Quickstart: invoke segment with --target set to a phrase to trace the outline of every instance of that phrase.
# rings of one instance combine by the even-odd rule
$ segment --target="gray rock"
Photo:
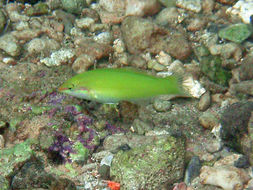
[[[253,95],[253,80],[249,80],[251,81],[244,81],[234,84],[231,85],[229,90],[231,94],[241,93],[244,94]]]
[[[240,81],[241,80],[252,80],[253,78],[253,56],[248,56],[242,63],[238,70],[239,72]]]
[[[201,164],[200,160],[198,156],[193,156],[190,161],[186,169],[185,174],[184,181],[188,186],[194,178],[198,176],[199,176],[200,172]]]
[[[170,7],[172,8],[166,8],[159,12],[157,16],[156,17],[155,22],[158,24],[162,25],[166,25],[170,23],[172,23],[172,24],[177,22],[178,20],[179,14],[176,8],[174,7]]]
[[[253,102],[249,101],[245,101],[247,102],[240,102],[230,105],[224,109],[221,117],[220,122],[222,126],[221,135],[221,137],[225,143],[227,145],[239,151],[240,151],[240,142],[244,135],[248,133],[248,125],[251,114],[253,110]]]
[[[163,100],[158,98],[155,98],[153,105],[154,109],[159,112],[164,112],[170,110],[170,109],[172,105],[170,101]]]
[[[212,113],[208,111],[207,111],[203,113],[202,114],[199,118],[199,121],[202,126],[207,129],[212,129],[214,127],[218,125],[218,120],[216,116]]]

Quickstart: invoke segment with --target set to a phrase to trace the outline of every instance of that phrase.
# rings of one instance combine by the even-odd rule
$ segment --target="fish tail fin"
[[[183,75],[176,73],[174,73],[171,75],[164,78],[168,81],[167,87],[168,86],[169,92],[170,94],[170,90],[171,91],[176,94],[177,97],[193,97],[190,92],[191,85],[190,81],[189,76]]]
[[[182,95],[184,97],[192,97],[191,93],[190,92],[191,84],[190,86],[189,80],[189,76],[184,75],[174,74],[178,81],[178,86],[180,90],[181,94],[179,95]]]

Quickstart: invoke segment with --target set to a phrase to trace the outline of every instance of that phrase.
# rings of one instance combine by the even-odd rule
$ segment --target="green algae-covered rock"
[[[35,5],[30,7],[25,10],[25,14],[28,16],[35,16],[47,14],[49,13],[49,8],[47,4],[45,3],[40,2],[36,4]]]
[[[201,71],[211,80],[216,83],[221,85],[226,86],[228,85],[228,82],[231,77],[232,76],[230,71],[228,71],[223,68],[222,67],[222,61],[220,57],[216,56],[209,56],[201,58],[201,62],[200,67]]]
[[[78,164],[79,162],[84,163],[86,161],[87,161],[89,155],[89,151],[88,149],[84,147],[82,143],[78,141],[79,142],[75,142],[75,144],[73,146],[75,153],[71,153],[70,156],[72,161],[76,161]]]
[[[162,189],[163,185],[170,185],[179,180],[183,177],[184,164],[185,152],[185,145],[183,139],[170,136],[149,136],[153,139],[153,143],[134,148],[128,151],[120,151],[114,156],[111,167],[110,174],[114,181],[118,181],[122,185],[122,189],[130,190],[135,189]]]
[[[6,18],[2,10],[0,8],[0,33],[3,31],[6,23]]]
[[[19,144],[16,144],[14,147],[0,150],[0,166],[1,170],[0,171],[0,175],[4,176],[5,177],[12,175],[14,173],[14,169],[18,166],[31,158],[33,154],[33,151],[31,147],[34,143],[35,144],[34,140],[30,139],[26,140],[26,141]]]
[[[9,183],[7,179],[1,175],[0,176],[0,184],[1,190],[9,190],[10,188],[9,187]]]
[[[229,26],[225,28],[220,30],[218,34],[220,38],[223,38],[231,41],[236,43],[240,43],[247,39],[252,33],[253,31],[252,26],[246,24],[240,23],[236,24],[234,24]]]
[[[65,10],[70,13],[80,14],[82,10],[86,5],[86,1],[84,0],[61,0],[62,5],[64,10]]]
[[[176,4],[176,0],[159,0],[159,2],[163,5],[167,7],[174,7]]]

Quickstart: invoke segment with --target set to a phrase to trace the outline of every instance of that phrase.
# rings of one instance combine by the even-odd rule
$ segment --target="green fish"
[[[120,101],[131,101],[135,102],[140,100],[147,99],[157,96],[161,95],[172,94],[170,95],[189,96],[185,92],[182,87],[182,78],[175,75],[167,76],[169,77],[163,78],[157,77],[146,73],[127,68],[104,68],[84,72],[76,75],[61,85],[58,90],[59,91],[79,98],[96,101],[102,103],[116,103]]]

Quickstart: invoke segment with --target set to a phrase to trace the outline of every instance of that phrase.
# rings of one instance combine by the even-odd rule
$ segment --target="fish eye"
[[[73,84],[71,84],[71,86],[67,88],[70,90],[71,90],[76,86]]]

